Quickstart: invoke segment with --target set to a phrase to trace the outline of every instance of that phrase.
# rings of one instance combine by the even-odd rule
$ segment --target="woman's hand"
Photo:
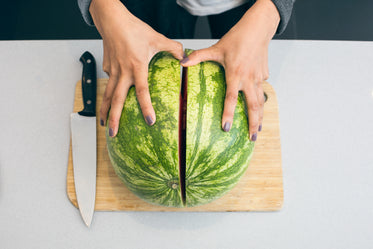
[[[237,102],[239,90],[244,93],[248,111],[249,128],[251,141],[256,141],[257,137],[257,132],[261,130],[263,117],[264,95],[261,83],[269,77],[267,57],[269,43],[275,33],[280,20],[280,17],[276,7],[270,0],[257,0],[255,4],[250,8],[236,25],[218,42],[214,45],[208,48],[195,51],[186,58],[181,61],[182,66],[191,66],[197,64],[202,61],[211,60],[219,62],[225,69],[226,81],[227,87],[222,120],[222,127],[224,131],[229,131],[232,126],[234,113]]]
[[[109,124],[109,134],[112,138],[118,133],[119,121],[127,94],[131,85],[135,85],[137,98],[140,104],[145,121],[150,125],[154,124],[156,120],[156,116],[152,106],[148,86],[148,65],[152,57],[159,51],[168,51],[176,58],[180,60],[183,58],[183,49],[180,43],[173,41],[158,33],[149,26],[131,14],[119,0],[92,0],[89,10],[96,26],[103,39],[104,56],[103,63],[103,69],[109,76],[109,80],[104,95],[100,111],[100,124],[104,126],[107,119],[107,115],[110,107]]]

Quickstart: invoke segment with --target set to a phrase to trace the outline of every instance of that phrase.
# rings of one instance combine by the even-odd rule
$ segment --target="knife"
[[[96,143],[96,74],[96,65],[95,60],[92,54],[87,51],[79,58],[83,65],[82,81],[82,93],[84,108],[81,112],[71,114],[71,125],[72,147],[73,164],[75,187],[78,205],[81,215],[86,225],[89,227],[91,223],[94,211],[96,190],[96,179],[97,157],[96,152],[97,148]]]

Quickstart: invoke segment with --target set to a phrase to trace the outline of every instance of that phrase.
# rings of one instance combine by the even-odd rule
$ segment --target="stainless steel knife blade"
[[[91,223],[94,211],[96,190],[97,147],[96,128],[96,66],[94,58],[89,52],[85,52],[81,57],[80,60],[83,64],[82,85],[82,93],[84,108],[81,112],[71,114],[71,125],[72,147],[73,166],[74,174],[75,190],[78,204],[81,215],[86,225],[89,227]]]

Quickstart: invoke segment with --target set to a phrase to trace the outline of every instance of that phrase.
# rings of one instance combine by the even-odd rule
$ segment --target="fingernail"
[[[104,126],[104,120],[102,119],[100,119],[100,125],[103,126]]]
[[[190,60],[188,59],[190,58],[186,57],[184,58],[179,62],[182,64],[184,64],[188,62]]]
[[[185,52],[184,51],[183,58],[183,59],[187,58],[187,56]]]
[[[267,94],[264,92],[264,101],[266,102],[268,98]]]
[[[258,129],[259,133],[262,129],[262,124],[260,124]]]
[[[112,137],[114,136],[114,130],[111,128],[109,128],[109,136]]]
[[[256,141],[257,139],[257,133],[254,133],[251,138],[251,141]]]
[[[230,122],[225,122],[224,127],[225,128],[223,128],[225,132],[228,132],[230,130],[231,126]]]
[[[153,120],[151,116],[149,115],[147,116],[146,117],[146,121],[148,125],[152,125],[153,124]]]

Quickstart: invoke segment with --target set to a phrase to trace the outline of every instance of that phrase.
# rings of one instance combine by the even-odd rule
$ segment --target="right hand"
[[[118,132],[119,122],[123,107],[129,88],[135,84],[136,93],[144,118],[148,125],[153,125],[157,119],[153,108],[151,102],[148,85],[148,65],[153,56],[160,51],[169,51],[176,59],[183,60],[183,49],[180,43],[169,39],[154,30],[149,26],[131,14],[123,4],[118,0],[92,0],[89,10],[97,29],[102,36],[104,52],[103,61],[103,70],[108,74],[109,78],[108,84],[105,91],[100,111],[100,121],[101,125],[105,125],[106,119],[109,123],[109,135],[114,138]],[[107,115],[110,108],[110,114],[108,120]]]

